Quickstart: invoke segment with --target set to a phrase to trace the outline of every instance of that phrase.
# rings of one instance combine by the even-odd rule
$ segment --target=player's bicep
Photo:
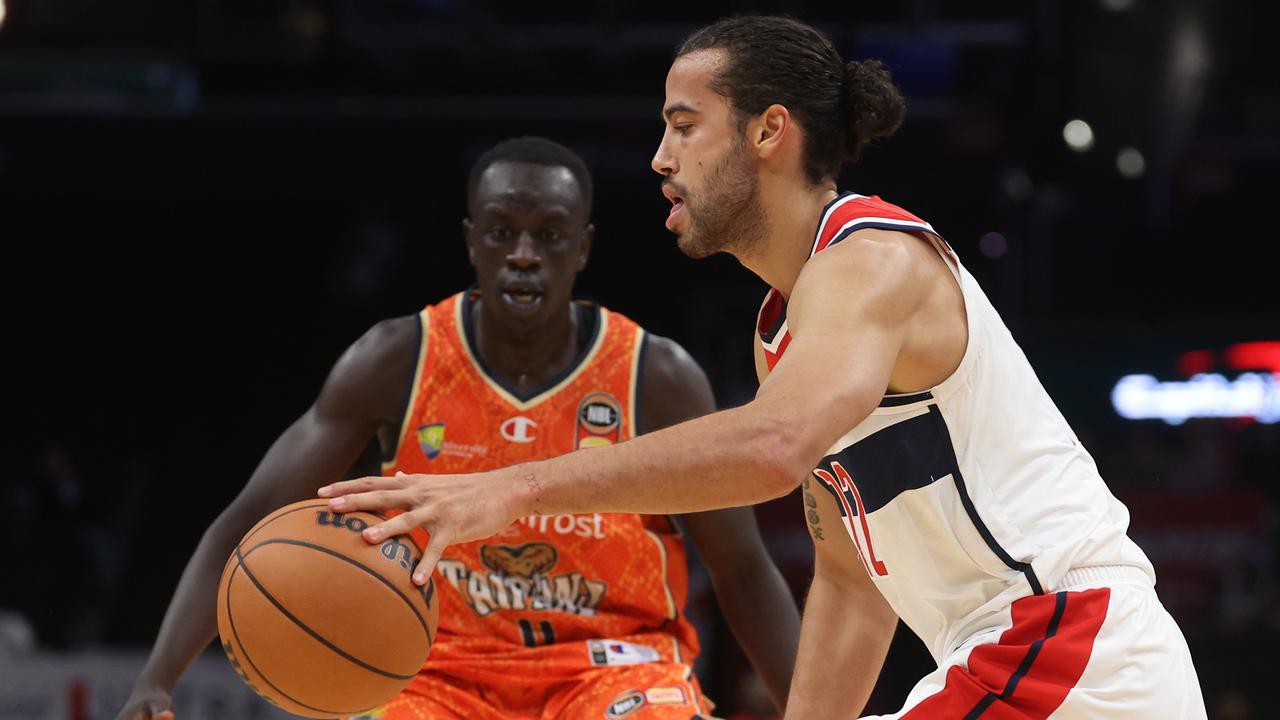
[[[318,487],[338,480],[366,450],[380,425],[395,421],[413,364],[418,354],[414,350],[418,337],[409,322],[416,324],[416,318],[401,318],[378,324],[348,349],[331,370],[316,401],[274,441],[231,508],[260,513],[283,504],[311,496]]]
[[[785,356],[773,367],[756,396],[770,412],[786,419],[788,424],[802,429],[793,440],[809,455],[817,457],[846,431],[867,417],[887,390],[909,323],[920,306],[924,292],[909,252],[897,237],[885,242],[863,240],[850,246],[839,245],[808,262],[797,283],[787,308],[791,337]]]

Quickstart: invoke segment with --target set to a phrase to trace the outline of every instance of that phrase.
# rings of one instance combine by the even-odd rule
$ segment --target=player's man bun
[[[850,61],[846,65],[844,93],[845,110],[848,119],[845,141],[845,157],[849,160],[856,160],[865,144],[872,140],[892,136],[901,125],[905,112],[905,100],[900,90],[894,83],[887,68],[879,60]]]
[[[790,17],[750,15],[722,19],[692,34],[680,45],[676,57],[704,50],[724,50],[727,59],[711,86],[727,99],[740,124],[775,103],[784,105],[805,131],[804,164],[807,177],[815,185],[836,177],[843,162],[856,159],[868,141],[891,135],[901,123],[905,109],[904,99],[883,64],[877,61],[845,62],[828,37],[814,28]]]

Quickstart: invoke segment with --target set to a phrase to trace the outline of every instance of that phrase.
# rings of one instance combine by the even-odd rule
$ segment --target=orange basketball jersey
[[[451,653],[491,653],[577,641],[658,634],[656,650],[668,661],[691,662],[697,651],[696,633],[683,614],[688,578],[684,543],[668,517],[602,513],[524,517],[493,538],[449,547],[433,576],[442,597],[439,632],[432,660]],[[631,320],[592,303],[577,303],[580,329],[590,336],[574,364],[544,387],[523,395],[489,370],[476,352],[470,317],[478,294],[474,290],[453,296],[420,312],[423,341],[395,456],[383,465],[383,473],[471,473],[623,441],[635,433],[637,384],[645,343],[645,331]],[[422,546],[426,536],[418,530],[414,539]],[[590,653],[584,650],[584,664],[590,664]]]

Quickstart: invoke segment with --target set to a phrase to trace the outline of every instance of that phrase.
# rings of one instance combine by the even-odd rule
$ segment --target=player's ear
[[[748,124],[747,133],[748,144],[762,157],[768,157],[778,152],[791,134],[792,126],[789,112],[785,106],[776,103],[768,107]]]
[[[464,239],[467,246],[469,262],[471,266],[475,267],[475,240],[474,225],[469,218],[464,218],[462,222],[462,226],[464,234]]]
[[[580,271],[586,267],[591,247],[594,237],[594,233],[595,229],[593,224],[588,223],[584,229],[582,235],[582,239],[577,266],[577,270]]]

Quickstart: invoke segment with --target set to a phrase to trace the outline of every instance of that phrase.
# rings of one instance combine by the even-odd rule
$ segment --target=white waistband
[[[1151,577],[1142,569],[1134,566],[1124,565],[1108,565],[1075,568],[1066,573],[1056,587],[1055,591],[1070,590],[1089,585],[1104,585],[1117,581],[1137,581],[1148,587],[1154,587]]]

